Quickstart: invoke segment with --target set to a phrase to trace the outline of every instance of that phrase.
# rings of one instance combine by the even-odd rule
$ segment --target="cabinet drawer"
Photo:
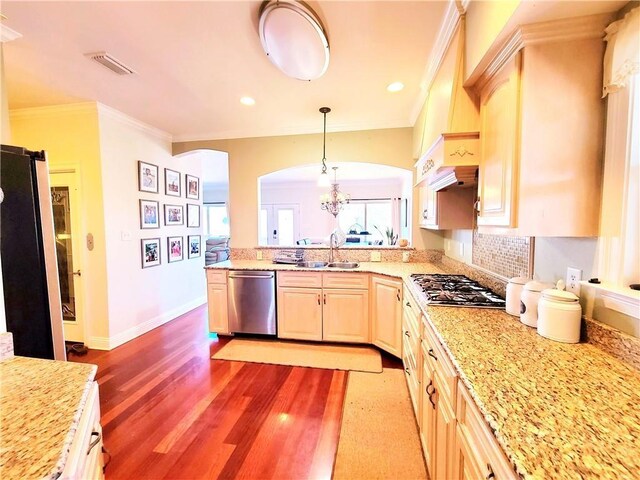
[[[207,284],[227,284],[227,270],[221,270],[207,269]]]
[[[475,404],[465,386],[460,381],[457,390],[457,417],[460,433],[463,437],[473,458],[472,463],[476,465],[483,470],[483,477],[493,474],[492,478],[499,480],[506,479],[513,480],[517,478],[515,473],[509,462],[479,410]]]
[[[419,375],[421,371],[417,369],[417,362],[410,352],[410,351],[406,346],[406,342],[403,342],[403,360],[405,375],[414,411],[416,418],[420,418],[420,380]]]
[[[403,308],[408,308],[412,310],[414,317],[418,318],[420,314],[420,309],[417,302],[412,295],[405,286],[403,292]]]
[[[335,273],[322,273],[322,286],[325,288],[334,288],[357,289],[369,289],[369,275],[358,273]]]
[[[411,311],[407,309],[403,310],[402,334],[404,351],[409,350],[413,358],[417,360],[420,353],[420,344],[421,344],[419,332],[415,325],[416,320],[414,319]]]
[[[288,272],[277,272],[277,286],[282,287],[316,288],[322,287],[322,274],[314,272]]]
[[[431,363],[431,367],[438,372],[443,382],[444,391],[442,393],[446,396],[448,401],[455,409],[456,403],[457,377],[457,373],[451,361],[441,345],[433,330],[427,319],[422,317],[423,338],[422,347],[424,360]]]

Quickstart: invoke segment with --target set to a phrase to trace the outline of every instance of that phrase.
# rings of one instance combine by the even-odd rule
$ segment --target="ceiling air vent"
[[[84,54],[86,57],[95,61],[106,67],[112,71],[120,75],[126,75],[136,73],[134,70],[128,67],[118,60],[106,52],[96,52]]]

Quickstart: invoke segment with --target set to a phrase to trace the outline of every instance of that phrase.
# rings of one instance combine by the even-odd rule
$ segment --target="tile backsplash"
[[[519,237],[496,235],[482,234],[475,230],[473,234],[472,262],[474,265],[508,279],[513,277],[520,276],[530,277],[532,273],[532,250],[534,238],[530,237]]]
[[[341,247],[335,250],[335,255],[336,261],[347,261],[366,262],[371,261],[371,252],[380,252],[380,261],[387,262],[401,262],[404,253],[408,253],[410,262],[419,262],[438,263],[443,255],[443,250],[419,250],[411,248],[388,248]],[[270,261],[281,248],[265,247],[257,247],[255,248],[231,248],[231,260],[255,260],[259,250],[262,254],[262,258]],[[329,254],[329,247],[303,247],[305,260],[312,261],[327,261]],[[294,248],[288,248],[285,250],[291,250]]]

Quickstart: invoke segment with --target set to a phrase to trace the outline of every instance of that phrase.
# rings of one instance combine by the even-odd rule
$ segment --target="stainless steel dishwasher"
[[[275,271],[230,271],[228,275],[228,300],[229,324],[230,332],[273,335],[277,334],[276,325],[275,282]]]

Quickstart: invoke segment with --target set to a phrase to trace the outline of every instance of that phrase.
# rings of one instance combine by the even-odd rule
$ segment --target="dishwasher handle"
[[[246,278],[265,279],[269,279],[274,278],[274,272],[230,272],[228,276],[230,278]]]

